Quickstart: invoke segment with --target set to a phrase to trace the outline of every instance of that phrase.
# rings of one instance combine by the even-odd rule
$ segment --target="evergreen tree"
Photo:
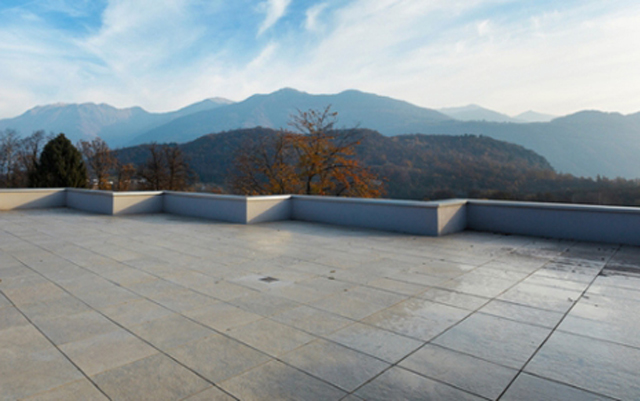
[[[87,185],[87,171],[81,154],[66,137],[63,132],[46,144],[43,150],[34,172],[30,178],[30,186],[35,187],[47,187],[51,188],[60,187],[66,187],[85,188]]]

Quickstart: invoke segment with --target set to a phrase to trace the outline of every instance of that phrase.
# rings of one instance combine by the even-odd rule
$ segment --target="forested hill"
[[[480,136],[401,135],[389,138],[371,130],[357,130],[356,135],[362,140],[357,149],[357,158],[370,167],[386,182],[387,196],[392,198],[419,199],[436,196],[446,190],[448,196],[467,196],[470,191],[500,190],[505,191],[521,191],[523,185],[528,185],[532,177],[544,177],[554,174],[551,165],[541,156],[520,146]],[[188,143],[179,145],[202,182],[213,183],[225,187],[237,149],[247,142],[276,134],[274,130],[262,128],[252,128],[207,135]],[[144,163],[149,154],[144,145],[117,150],[117,155],[121,162],[139,164]]]

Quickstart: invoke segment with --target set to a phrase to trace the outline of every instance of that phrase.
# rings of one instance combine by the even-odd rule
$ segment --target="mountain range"
[[[454,119],[462,121],[475,121],[498,122],[526,123],[537,122],[548,122],[557,117],[555,116],[532,111],[528,111],[512,117],[474,104],[460,107],[444,108],[437,110]]]
[[[12,129],[23,135],[27,135],[38,130],[43,130],[56,133],[63,132],[74,142],[83,139],[90,139],[97,136],[101,137],[112,146],[120,146],[130,143],[132,139],[145,132],[179,118],[196,113],[213,109],[233,103],[229,100],[221,98],[210,98],[172,112],[162,113],[150,113],[139,107],[119,109],[107,104],[96,104],[92,103],[72,104],[60,103],[34,107],[21,115],[14,118],[0,120],[0,130]]]
[[[331,105],[333,110],[338,112],[339,126],[369,128],[388,136],[417,133],[447,135],[475,134],[513,143],[532,150],[546,158],[557,171],[592,177],[599,175],[611,177],[639,178],[640,172],[640,113],[628,115],[595,111],[585,111],[547,121],[551,117],[531,112],[513,118],[476,106],[436,111],[387,97],[351,90],[331,95],[315,95],[290,89],[284,89],[268,94],[258,94],[236,103],[223,99],[209,99],[170,113],[150,113],[138,107],[117,109],[105,104],[55,105],[37,107],[15,118],[0,120],[0,130],[8,128],[16,129],[24,135],[38,129],[56,132],[65,132],[74,142],[81,138],[101,137],[113,147],[128,146],[151,142],[189,142],[206,134],[260,126],[270,128],[286,128],[291,115],[298,110],[317,109]],[[545,122],[518,122],[525,119],[532,120],[541,119]]]

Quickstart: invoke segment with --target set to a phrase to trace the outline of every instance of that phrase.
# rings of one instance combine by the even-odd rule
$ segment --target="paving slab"
[[[202,338],[215,334],[215,332],[178,314],[173,314],[143,323],[139,325],[131,326],[130,330],[138,336],[161,350],[165,350]]]
[[[114,369],[108,370],[93,377],[97,385],[113,400],[177,400],[202,391],[211,385],[195,374],[164,355],[157,354]]]
[[[212,386],[198,393],[183,399],[185,401],[233,401],[237,399],[217,387]]]
[[[568,384],[583,389],[619,399],[632,400],[640,398],[640,381],[638,381],[638,372],[640,372],[640,349],[567,333],[556,331],[549,339],[524,370],[539,376]]]
[[[374,401],[401,400],[411,401],[440,400],[480,401],[482,398],[452,387],[448,385],[425,377],[398,367],[394,367],[367,384],[354,393],[363,399]]]
[[[337,331],[327,337],[329,339],[342,345],[383,360],[390,363],[395,363],[423,345],[425,343],[398,334],[372,326],[359,323],[355,323],[347,327]]]
[[[478,357],[498,364],[516,369],[520,369],[535,352],[550,333],[550,329],[517,322],[485,314],[476,313],[436,339],[433,343],[451,349]]]
[[[239,399],[248,401],[271,400],[328,400],[341,400],[347,393],[329,384],[282,363],[277,361],[272,361],[223,382],[219,385]]]
[[[467,391],[492,400],[496,400],[517,374],[517,370],[508,368],[467,355],[434,345],[428,344],[411,355],[398,365],[402,367],[427,377],[438,380]]]
[[[45,315],[33,319],[33,321],[40,330],[57,345],[61,345],[94,336],[119,330],[119,327],[97,311],[93,310],[87,310],[89,311],[68,315],[49,317]]]
[[[314,336],[286,325],[267,319],[262,319],[227,331],[228,335],[241,342],[247,344],[272,356],[276,357],[299,347],[316,339]]]
[[[103,401],[107,401],[109,400],[101,390],[97,388],[94,384],[87,379],[81,379],[41,393],[25,398],[23,400],[36,401],[65,401],[70,400]]]
[[[576,401],[609,401],[614,399],[598,394],[591,393],[581,389],[528,374],[522,373],[516,379],[506,392],[500,399],[502,401],[528,401],[551,400]]]
[[[170,349],[167,353],[186,366],[195,371],[212,382],[219,383],[271,360],[269,356],[235,340],[217,334]]]
[[[367,355],[324,340],[317,340],[285,355],[281,359],[285,362],[316,377],[320,378],[346,391],[354,390],[386,369],[390,365]]]
[[[216,330],[223,332],[265,318],[262,316],[254,313],[248,312],[236,306],[226,303],[220,302],[211,305],[196,309],[191,310],[183,313],[188,317]]]
[[[60,348],[85,374],[90,376],[110,369],[115,368],[157,353],[156,350],[131,334],[123,330],[117,330],[108,333],[90,337],[77,341],[64,344]]]
[[[333,332],[353,323],[353,321],[338,315],[304,305],[272,316],[271,319],[279,322],[299,329],[308,333],[320,336],[325,336]]]

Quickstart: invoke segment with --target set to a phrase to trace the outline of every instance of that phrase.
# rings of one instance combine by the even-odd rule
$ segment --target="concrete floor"
[[[65,209],[0,213],[0,399],[258,400],[431,400],[567,400],[640,399],[640,250],[635,248],[467,232],[439,239],[293,222],[242,226],[163,215],[112,217],[85,214]]]

